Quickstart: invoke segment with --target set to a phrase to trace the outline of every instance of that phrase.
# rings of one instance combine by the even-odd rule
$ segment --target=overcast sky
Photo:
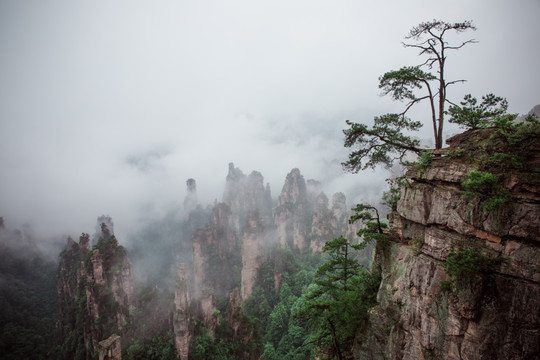
[[[264,1],[244,0],[108,1],[37,1],[1,0],[0,13],[0,214],[12,228],[29,221],[37,232],[92,232],[97,216],[108,213],[114,219],[116,234],[126,234],[144,215],[156,216],[184,199],[186,179],[195,177],[201,202],[221,200],[229,161],[247,173],[260,171],[271,186],[273,197],[279,195],[286,173],[297,166],[305,177],[322,180],[329,196],[338,189],[352,195],[351,201],[372,200],[386,173],[343,174],[339,164],[346,159],[342,133],[346,119],[368,123],[374,116],[400,110],[402,105],[379,95],[378,77],[386,71],[420,63],[415,50],[402,47],[401,43],[412,26],[435,18],[450,22],[472,20],[479,30],[463,34],[459,39],[474,38],[480,42],[448,55],[448,78],[465,78],[469,82],[452,88],[450,97],[458,102],[467,92],[479,97],[490,92],[508,98],[511,112],[525,113],[540,102],[539,0],[499,1],[495,0],[453,1],[280,0]]]

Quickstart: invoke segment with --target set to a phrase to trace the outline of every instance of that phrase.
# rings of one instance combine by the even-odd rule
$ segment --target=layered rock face
[[[494,129],[484,129],[464,133],[449,140],[450,146],[445,156],[433,158],[431,166],[413,168],[406,174],[411,182],[405,187],[392,220],[390,241],[377,247],[374,271],[381,272],[382,280],[378,295],[379,306],[371,310],[369,325],[356,349],[356,358],[385,359],[535,359],[540,357],[540,181],[538,174],[540,161],[539,135],[535,135],[518,144],[517,153],[523,152],[519,166],[509,168],[501,162],[490,162],[498,152],[502,154],[500,137],[494,136]],[[447,275],[445,266],[461,249],[466,249],[491,266],[463,271],[459,277]],[[491,172],[498,181],[483,194],[464,193],[462,183],[472,171]],[[502,199],[497,206],[488,206],[497,196]],[[461,265],[465,267],[467,260],[461,258]]]

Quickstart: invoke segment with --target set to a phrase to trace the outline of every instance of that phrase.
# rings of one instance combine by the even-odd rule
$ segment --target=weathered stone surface
[[[429,168],[425,169],[419,167],[411,169],[413,170],[407,175],[412,179],[423,182],[433,182],[454,183],[459,184],[465,179],[465,175],[471,170],[475,168],[469,164],[457,162],[448,162],[444,157],[434,157],[432,160],[432,164]]]
[[[522,243],[515,241],[507,241],[503,249],[503,260],[500,267],[499,273],[532,281],[536,283],[540,283],[540,249],[532,244]]]
[[[493,169],[501,186],[509,190],[510,200],[491,211],[483,209],[481,198],[464,195],[460,190],[464,175],[476,166],[469,156],[442,156],[434,159],[432,168],[423,169],[417,168],[407,174],[414,181],[403,189],[396,213],[391,216],[390,245],[385,249],[377,247],[373,269],[379,269],[382,279],[377,298],[379,305],[370,312],[369,325],[363,335],[366,341],[357,343],[356,358],[383,359],[536,359],[540,357],[540,193],[537,173],[522,170],[505,173],[503,166]],[[499,258],[500,262],[495,264],[488,270],[469,272],[453,280],[444,270],[444,264],[450,252],[460,248],[474,248],[478,253],[491,259]],[[450,140],[452,151],[459,148],[471,151],[481,146],[496,153],[498,144],[484,140],[493,133],[493,129],[484,129],[463,134]],[[536,145],[535,151],[525,162],[522,169],[534,169],[540,150]],[[447,282],[444,288],[440,282]]]
[[[241,251],[242,259],[241,282],[241,290],[240,292],[242,301],[245,300],[252,294],[260,264],[260,259],[263,255],[261,242],[265,241],[265,230],[257,211],[253,211],[248,214],[243,229]]]
[[[177,277],[174,296],[174,303],[175,307],[173,317],[174,342],[178,357],[181,360],[187,360],[189,353],[189,344],[192,338],[192,327],[191,314],[188,312],[192,302],[191,297],[191,291],[190,280],[187,265],[184,263],[179,263],[177,269]]]
[[[117,335],[113,335],[108,338],[98,343],[98,355],[99,360],[121,360],[121,347],[120,336]]]
[[[425,231],[425,235],[423,245],[420,250],[423,253],[438,260],[443,261],[447,256],[450,250],[454,249],[467,242],[467,238],[456,233],[443,230],[436,227],[431,226],[429,227],[424,227]]]
[[[219,324],[219,320],[216,315],[217,306],[216,303],[216,299],[213,293],[213,289],[209,288],[205,288],[200,296],[198,304],[200,309],[200,314],[205,328],[207,328],[210,335],[213,336],[215,335],[215,330],[218,324]]]
[[[237,288],[230,293],[227,315],[227,319],[229,324],[230,324],[233,331],[233,337],[236,341],[239,331],[243,324],[241,320],[242,316],[242,304],[243,302],[242,297]]]
[[[414,183],[404,189],[397,210],[402,217],[410,221],[424,225],[433,224],[444,226],[463,235],[470,235],[500,243],[500,238],[510,236],[540,241],[540,204],[535,204],[510,201],[501,207],[489,212],[483,210],[478,199],[470,199],[455,189],[422,183]]]
[[[427,225],[428,217],[429,219],[432,191],[432,187],[428,185],[420,183],[416,183],[406,187],[402,191],[401,197],[398,203],[398,212],[403,218],[423,225]]]

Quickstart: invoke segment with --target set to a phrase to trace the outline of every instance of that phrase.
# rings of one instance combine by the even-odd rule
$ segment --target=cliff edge
[[[391,217],[389,241],[377,244],[372,271],[380,272],[382,279],[377,297],[378,305],[370,311],[369,325],[357,336],[355,359],[540,359],[540,146],[540,128],[536,126],[509,131],[502,129],[481,129],[468,131],[447,140],[449,147],[430,156],[408,170],[406,177],[409,183],[401,189],[401,197]]]

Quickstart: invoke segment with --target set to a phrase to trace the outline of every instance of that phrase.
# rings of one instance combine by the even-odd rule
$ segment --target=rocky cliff
[[[540,166],[539,130],[534,128],[522,133],[510,133],[494,129],[469,131],[448,140],[449,146],[428,162],[411,168],[406,175],[410,183],[404,187],[391,221],[391,230],[388,241],[377,245],[373,271],[381,272],[382,280],[377,297],[379,305],[371,310],[369,324],[363,333],[357,336],[356,358],[385,359],[539,359],[540,355]]]
[[[227,176],[223,201],[205,209],[198,203],[196,180],[188,179],[183,211],[174,211],[130,241],[130,255],[135,259],[134,268],[137,272],[138,286],[134,289],[131,266],[125,249],[117,243],[110,217],[100,217],[94,236],[83,234],[78,242],[70,240],[60,257],[57,285],[61,304],[61,318],[59,338],[62,342],[57,358],[88,359],[94,354],[100,342],[114,334],[121,335],[123,351],[127,357],[138,358],[157,349],[170,355],[175,352],[180,359],[213,357],[212,348],[217,344],[233,358],[256,359],[262,354],[262,336],[253,319],[244,314],[243,303],[249,299],[261,278],[261,266],[266,266],[265,285],[275,302],[283,284],[289,282],[293,256],[320,250],[326,241],[343,234],[355,234],[348,222],[348,211],[345,197],[341,192],[333,195],[331,206],[318,181],[306,181],[298,169],[293,169],[287,176],[277,201],[272,200],[269,185],[264,185],[263,175],[255,171],[247,175],[230,163]]]
[[[134,290],[130,264],[127,259],[125,250],[118,243],[114,235],[105,222],[102,222],[96,235],[97,243],[90,249],[90,235],[82,234],[78,243],[69,239],[65,249],[60,256],[57,280],[57,286],[60,302],[61,322],[59,326],[62,343],[59,357],[75,355],[78,359],[89,358],[97,348],[99,342],[115,333],[121,333],[127,323],[131,301]]]
[[[226,321],[232,332],[235,340],[240,338],[242,343],[247,344],[253,336],[252,327],[243,320],[242,303],[251,295],[256,282],[260,266],[267,260],[273,249],[288,247],[299,253],[310,249],[319,251],[324,243],[349,228],[345,195],[340,193],[333,196],[332,206],[329,210],[328,198],[322,191],[319,183],[311,180],[306,181],[298,169],[293,169],[286,177],[285,182],[276,204],[272,201],[269,185],[264,185],[263,175],[255,171],[247,176],[231,163],[228,170],[223,201],[214,205],[208,222],[203,226],[197,227],[191,239],[191,257],[179,266],[175,292],[175,313],[174,318],[175,346],[181,359],[188,359],[190,341],[194,335],[197,320],[208,330],[209,334],[217,336],[216,329]],[[275,273],[275,288],[279,289],[281,274]],[[243,351],[241,358],[252,358],[255,354]],[[188,196],[193,185],[194,179],[188,182]]]

